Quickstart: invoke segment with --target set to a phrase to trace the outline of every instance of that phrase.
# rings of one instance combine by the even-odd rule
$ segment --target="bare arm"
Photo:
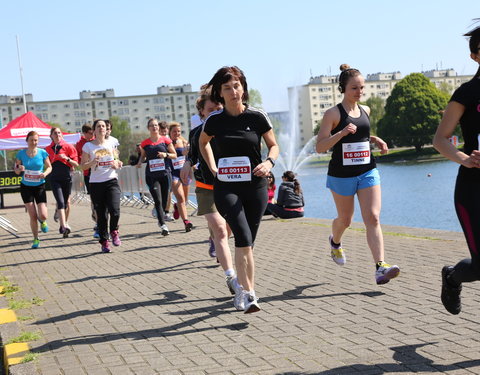
[[[97,160],[95,159],[90,160],[90,155],[87,153],[83,151],[82,152],[80,167],[83,170],[87,170],[95,166],[96,166]]]
[[[436,132],[433,140],[433,144],[436,150],[449,159],[468,168],[476,167],[476,168],[480,167],[480,150],[474,150],[469,156],[450,143],[449,139],[452,135],[459,121],[465,110],[465,107],[461,104],[452,100],[447,106]]]
[[[146,157],[146,154],[143,148],[141,146],[140,148],[140,152],[141,154],[138,161],[136,165],[137,168],[140,168],[142,164]]]
[[[272,129],[263,134],[262,136],[264,140],[269,151],[268,150],[267,158],[270,158],[274,160],[278,159],[279,151],[279,147],[276,141],[274,133]],[[267,176],[270,171],[273,167],[273,165],[268,159],[261,163],[254,168],[253,173],[255,175],[261,177]]]
[[[40,178],[44,179],[49,174],[50,174],[52,170],[52,166],[49,157],[47,157],[44,162],[44,171],[41,175],[40,173]]]

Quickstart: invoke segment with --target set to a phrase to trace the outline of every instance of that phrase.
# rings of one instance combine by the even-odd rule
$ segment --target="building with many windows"
[[[81,91],[78,99],[34,102],[32,94],[26,94],[27,111],[32,112],[43,121],[58,124],[68,132],[80,132],[83,124],[88,123],[93,123],[93,120],[99,118],[106,119],[116,116],[128,122],[133,133],[137,132],[147,132],[147,121],[151,118],[156,118],[161,121],[176,121],[182,124],[182,133],[188,133],[190,117],[197,113],[195,103],[199,93],[192,91],[191,84],[178,86],[162,86],[157,88],[157,93],[149,95],[128,96],[116,97],[113,88],[102,91]],[[24,113],[23,96],[12,96],[0,95],[0,108],[1,120],[4,125]]]
[[[338,75],[334,76],[323,76],[312,77],[307,84],[300,86],[288,88],[289,102],[294,104],[295,108],[290,108],[290,113],[297,113],[297,120],[299,125],[300,137],[300,144],[304,144],[313,137],[315,127],[319,124],[324,114],[327,109],[336,105],[342,101],[343,96],[338,89]],[[394,72],[392,73],[382,73],[368,74],[365,79],[364,97],[361,101],[365,101],[371,97],[379,97],[385,100],[389,97],[393,88],[397,82],[403,78],[401,72]],[[445,89],[452,93],[457,88],[463,83],[472,79],[472,76],[458,76],[452,68],[445,70],[431,70],[422,73],[434,83],[439,88]]]

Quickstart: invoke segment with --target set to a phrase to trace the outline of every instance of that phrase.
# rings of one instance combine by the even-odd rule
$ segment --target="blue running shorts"
[[[336,193],[340,195],[346,196],[350,196],[354,195],[358,190],[381,184],[380,183],[380,177],[377,167],[358,176],[352,177],[343,178],[335,177],[327,175],[326,187],[330,189]]]

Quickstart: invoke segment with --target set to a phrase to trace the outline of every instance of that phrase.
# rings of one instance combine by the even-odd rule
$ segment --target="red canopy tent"
[[[39,135],[39,140],[38,147],[45,148],[51,143],[50,134],[51,126],[41,120],[32,112],[28,112],[13,120],[0,130],[0,150],[10,150],[27,148],[26,136],[31,130],[36,131]],[[74,145],[81,137],[79,133],[63,133],[65,141]]]

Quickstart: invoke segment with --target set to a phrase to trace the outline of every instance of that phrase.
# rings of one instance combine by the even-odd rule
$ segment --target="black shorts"
[[[26,203],[31,203],[35,201],[37,204],[42,203],[47,203],[45,184],[43,184],[36,186],[28,186],[21,183],[20,186],[20,190],[23,202]]]

